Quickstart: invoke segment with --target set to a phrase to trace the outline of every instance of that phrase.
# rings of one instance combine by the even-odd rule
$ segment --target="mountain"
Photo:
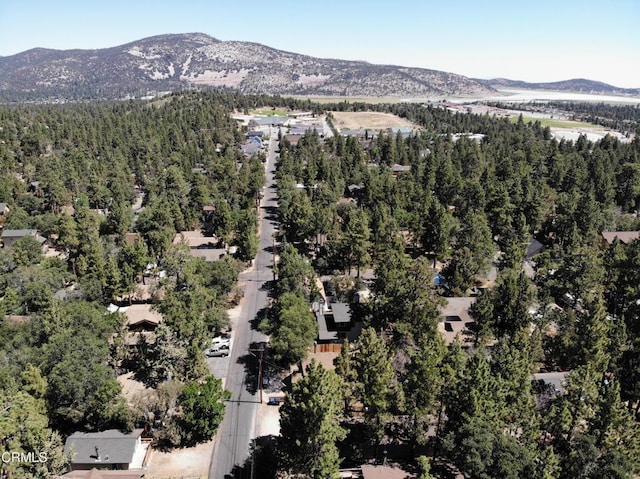
[[[502,88],[553,91],[579,93],[600,94],[623,95],[635,96],[640,95],[640,89],[631,89],[616,87],[606,83],[585,79],[573,79],[562,81],[542,83],[530,83],[522,81],[512,80],[501,78],[487,80],[475,79],[479,82],[487,86],[497,89],[504,89]]]
[[[235,41],[222,41],[199,33],[154,36],[117,47],[93,50],[54,50],[38,48],[7,57],[0,57],[0,98],[11,100],[31,100],[60,98],[81,99],[139,97],[151,93],[198,87],[222,87],[254,94],[380,96],[410,97],[415,96],[475,95],[494,92],[493,88],[463,76],[434,70],[387,65],[376,65],[365,62],[318,58],[279,50],[255,43]]]

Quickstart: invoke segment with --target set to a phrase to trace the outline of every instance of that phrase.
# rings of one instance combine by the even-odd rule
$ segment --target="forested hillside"
[[[313,388],[307,379],[283,410],[282,430],[287,471],[327,478],[339,465],[352,467],[373,451],[381,461],[384,449],[404,444],[431,458],[417,461],[423,477],[448,477],[454,469],[471,478],[524,478],[631,477],[638,472],[639,349],[638,302],[639,242],[607,244],[599,233],[606,230],[638,230],[640,141],[623,144],[609,137],[595,144],[582,137],[576,143],[554,140],[547,128],[472,115],[451,114],[438,108],[404,104],[375,108],[404,116],[421,126],[421,131],[410,135],[365,132],[361,138],[336,136],[324,140],[310,132],[293,146],[284,139],[278,170],[280,215],[287,242],[295,244],[300,255],[311,257],[317,275],[373,268],[372,301],[351,306],[367,327],[356,344],[345,343],[336,364],[337,378],[315,365],[307,373],[324,386]],[[460,338],[446,347],[437,325],[441,319],[438,307],[450,296],[477,294],[492,265],[497,265],[497,279],[478,296],[469,313],[475,321]],[[564,393],[531,377],[540,371],[568,371]],[[322,411],[303,433],[294,419],[311,404],[323,404]],[[313,274],[301,267],[279,279],[285,285],[312,283],[303,279]],[[544,247],[544,252],[530,259],[531,270],[523,268],[528,246],[534,236]],[[314,296],[313,290],[287,287],[280,294]],[[336,406],[331,395],[336,382],[342,385],[342,401]],[[364,110],[372,106],[342,103],[333,109]],[[433,266],[442,262],[442,282],[435,284]],[[479,142],[454,133],[485,134]],[[301,446],[304,437],[313,437],[314,450]],[[296,251],[286,250],[287,266]],[[286,321],[277,316],[274,327]]]

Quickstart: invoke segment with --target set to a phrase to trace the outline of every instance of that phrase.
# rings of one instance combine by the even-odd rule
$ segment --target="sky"
[[[620,87],[640,88],[640,0],[425,0],[318,0],[312,1],[296,0],[153,0],[0,0],[0,56],[12,55],[36,47],[59,49],[92,49],[113,47],[158,34],[201,32],[219,39],[257,42],[277,49],[320,57],[419,67],[452,72],[475,78],[505,78],[535,82],[544,82],[580,78],[601,81]]]

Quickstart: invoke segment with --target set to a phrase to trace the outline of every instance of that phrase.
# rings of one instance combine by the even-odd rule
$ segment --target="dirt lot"
[[[372,112],[340,112],[334,111],[332,114],[334,118],[334,124],[339,130],[348,129],[383,129],[391,127],[410,126],[416,126],[408,121],[390,113]]]
[[[213,447],[213,441],[211,441],[194,447],[175,450],[169,453],[165,453],[157,450],[152,450],[147,466],[145,477],[151,479],[199,479],[208,477],[209,468]]]

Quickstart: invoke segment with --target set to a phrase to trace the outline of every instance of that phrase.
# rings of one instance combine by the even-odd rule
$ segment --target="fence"
[[[324,353],[329,352],[338,353],[341,351],[342,345],[343,344],[339,344],[330,343],[326,344],[318,344],[314,346],[314,352],[317,353]]]

